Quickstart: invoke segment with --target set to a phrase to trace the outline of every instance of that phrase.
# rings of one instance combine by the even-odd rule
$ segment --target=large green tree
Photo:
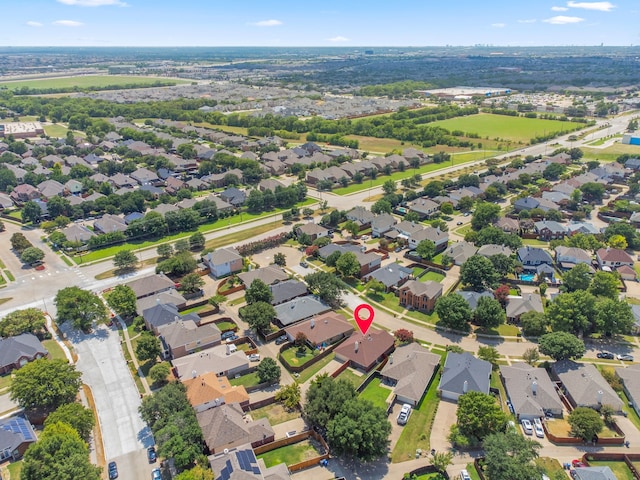
[[[345,252],[340,256],[336,262],[336,269],[341,275],[345,277],[358,275],[360,272],[360,265],[356,256],[354,252]]]
[[[115,255],[113,259],[114,267],[119,270],[131,270],[135,268],[138,264],[138,260],[132,250],[119,250]]]
[[[34,247],[30,247],[25,249],[22,253],[20,258],[22,262],[28,264],[32,264],[40,261],[44,259],[45,253],[41,249]]]
[[[339,455],[347,455],[362,461],[368,461],[376,459],[386,454],[389,444],[389,436],[391,432],[391,425],[387,418],[386,412],[382,408],[375,406],[369,401],[356,398],[344,403],[334,418],[330,420],[327,426],[327,437],[332,450]]]
[[[505,431],[507,423],[507,416],[497,403],[495,398],[491,395],[475,391],[470,391],[458,397],[457,424],[459,431],[462,435],[482,441],[484,438],[493,433]]]
[[[534,460],[538,457],[538,452],[542,445],[511,430],[504,433],[500,432],[491,434],[486,437],[483,443],[485,454],[485,473],[492,480],[539,480],[542,476],[543,471],[541,467],[535,464]]]
[[[309,287],[310,291],[318,296],[323,301],[334,307],[338,307],[341,303],[342,295],[346,290],[345,284],[336,276],[328,272],[316,272],[303,277]]]
[[[17,232],[11,235],[10,242],[12,247],[16,252],[21,253],[26,249],[33,246],[23,233]]]
[[[499,218],[500,212],[500,207],[499,205],[487,202],[481,202],[477,204],[472,217],[471,225],[474,230],[479,230],[486,226],[491,224]]]
[[[463,297],[457,294],[451,294],[437,299],[435,310],[442,324],[449,328],[462,331],[468,331],[470,322],[472,317],[472,312],[469,305]]]
[[[19,477],[24,480],[101,480],[101,468],[95,466],[90,463],[88,446],[73,427],[65,423],[51,423],[46,426],[37,442],[29,447],[25,453],[22,468]]]
[[[478,325],[488,328],[495,328],[506,321],[506,314],[499,301],[491,297],[482,296],[478,301],[474,314],[475,319]]]
[[[547,305],[547,316],[554,331],[563,331],[578,334],[590,331],[596,312],[596,300],[594,296],[588,292],[581,290],[573,292],[559,294],[554,300]]]
[[[16,310],[7,314],[0,322],[0,337],[5,337],[16,336],[25,333],[32,333],[40,336],[45,330],[46,320],[42,310],[35,308],[25,308],[27,309]]]
[[[59,407],[47,417],[44,424],[45,428],[52,424],[60,422],[65,423],[74,428],[85,442],[88,442],[91,433],[95,424],[95,419],[93,411],[76,402],[65,404]]]
[[[59,290],[55,297],[54,302],[57,308],[57,321],[60,325],[70,320],[74,328],[88,330],[94,322],[102,322],[106,320],[107,316],[107,309],[98,296],[89,291],[73,286]]]
[[[571,427],[571,435],[582,439],[588,442],[592,440],[594,436],[600,433],[604,427],[604,422],[597,411],[587,407],[576,407],[569,415],[567,420]]]
[[[240,311],[240,314],[243,320],[247,322],[251,328],[264,333],[269,332],[271,323],[275,316],[275,310],[271,304],[260,301],[243,307]]]
[[[139,360],[144,361],[156,359],[161,354],[161,347],[159,339],[149,332],[142,333],[137,341],[135,352]]]
[[[525,336],[530,336],[537,337],[547,333],[549,322],[545,314],[541,312],[532,311],[521,314],[520,321],[520,325]]]
[[[206,283],[198,273],[193,272],[185,275],[180,281],[180,285],[179,290],[186,293],[195,293],[199,291]]]
[[[631,307],[627,302],[616,299],[604,298],[597,302],[597,311],[595,321],[597,331],[610,335],[615,334],[629,334],[635,323],[635,319]]]
[[[109,306],[111,308],[119,315],[123,317],[131,317],[136,314],[137,304],[136,305],[137,300],[135,292],[127,285],[117,285],[108,295],[106,299]]]
[[[51,360],[45,359],[39,359],[27,364],[15,372],[10,388],[11,399],[15,401],[22,407],[26,409],[38,409],[53,410],[64,404],[73,402],[81,386],[81,373],[76,371],[75,367],[60,359]]]
[[[331,420],[340,412],[343,404],[357,397],[357,393],[352,383],[343,379],[337,380],[325,374],[315,376],[306,394],[306,401],[304,407],[304,415],[308,422],[315,426],[326,428]]]
[[[593,277],[589,290],[590,293],[595,296],[600,296],[612,299],[619,297],[619,288],[618,290],[619,280],[617,275],[611,272],[597,271]]]
[[[488,258],[480,255],[473,255],[463,264],[460,270],[460,278],[462,283],[470,286],[475,290],[480,291],[484,289],[494,289],[499,283],[500,277],[493,264]]]
[[[281,374],[281,369],[274,359],[270,357],[264,357],[260,363],[257,368],[257,374],[259,379],[261,383],[275,383],[279,381]]]
[[[591,267],[587,264],[583,263],[579,263],[564,274],[562,279],[564,288],[567,292],[572,292],[578,290],[587,290],[591,284],[592,278],[592,274]]]
[[[263,302],[270,303],[273,299],[273,295],[268,285],[259,279],[254,279],[249,288],[247,288],[245,295],[245,299],[248,305],[253,304],[257,302]]]
[[[539,338],[539,350],[542,354],[547,355],[555,360],[572,359],[577,359],[582,357],[585,352],[585,347],[584,342],[571,333],[560,331],[545,334]]]
[[[434,257],[436,248],[434,242],[430,240],[426,239],[419,242],[416,248],[416,252],[422,259],[430,261]]]
[[[215,480],[214,472],[206,466],[197,465],[192,468],[184,471],[178,474],[173,480]]]

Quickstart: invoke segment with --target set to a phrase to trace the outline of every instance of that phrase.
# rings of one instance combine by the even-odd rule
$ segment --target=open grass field
[[[256,457],[263,459],[267,468],[282,463],[289,466],[316,457],[319,453],[308,439],[300,442],[272,450],[259,455]]]
[[[217,125],[206,122],[193,124],[196,126],[232,133],[247,136],[248,134],[248,128],[242,127],[231,126],[223,125]]]
[[[264,418],[268,419],[271,425],[274,425],[286,422],[300,417],[300,412],[297,410],[288,411],[279,403],[275,403],[258,409],[252,410],[250,413],[253,420]]]
[[[3,87],[13,90],[24,87],[35,89],[60,89],[77,87],[81,89],[95,87],[102,88],[107,86],[132,84],[143,85],[150,85],[158,81],[168,81],[164,78],[154,77],[126,76],[105,75],[89,75],[85,76],[48,78],[43,79],[0,82],[0,88]],[[171,81],[177,84],[190,82],[182,80],[172,80]]]
[[[617,157],[623,154],[640,155],[640,146],[634,145],[629,145],[618,143],[604,148],[598,148],[580,147],[584,153],[583,159],[593,159],[603,161],[615,161]]]
[[[477,114],[434,122],[429,125],[442,127],[451,130],[460,130],[467,133],[476,133],[483,138],[487,137],[491,139],[500,138],[514,142],[529,143],[530,139],[545,132],[568,132],[585,125],[573,122],[564,122],[557,120],[547,120],[489,114]]]
[[[377,406],[386,410],[387,406],[387,399],[391,393],[391,389],[381,386],[381,378],[375,378],[370,382],[360,395],[361,399],[368,400],[374,404],[374,406]]]
[[[54,137],[62,138],[66,137],[67,131],[68,133],[68,128],[64,126],[57,124],[51,124],[49,125],[44,125],[43,127],[45,132],[47,136]]]

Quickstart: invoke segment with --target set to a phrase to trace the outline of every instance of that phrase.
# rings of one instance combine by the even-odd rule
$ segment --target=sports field
[[[604,148],[597,148],[581,147],[584,153],[584,159],[593,159],[603,161],[614,161],[619,156],[625,154],[640,156],[640,146],[617,143]]]
[[[528,143],[530,139],[538,135],[548,134],[552,132],[568,132],[584,127],[584,124],[555,120],[537,119],[490,114],[478,114],[463,117],[459,117],[431,123],[428,125],[442,127],[451,131],[460,130],[466,133],[474,133],[483,138],[487,137],[491,139],[500,138],[511,141]]]
[[[164,82],[171,82],[176,84],[183,83],[189,83],[189,81],[169,79],[157,77],[125,76],[109,75],[97,76],[99,75],[90,75],[86,76],[67,77],[53,78],[47,78],[35,80],[28,80],[4,82],[0,82],[0,88],[4,87],[13,90],[24,87],[35,89],[63,89],[77,87],[81,89],[94,87],[101,88],[108,86],[113,86],[130,84],[143,85],[149,85],[159,81]]]

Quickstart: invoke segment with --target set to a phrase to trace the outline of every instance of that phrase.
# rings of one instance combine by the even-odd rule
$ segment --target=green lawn
[[[374,405],[382,408],[386,410],[387,406],[387,399],[391,393],[391,389],[381,386],[381,378],[375,378],[370,382],[360,395],[362,399],[371,401]]]
[[[286,350],[282,352],[282,357],[289,365],[299,367],[297,366],[302,366],[319,354],[319,350],[311,350],[309,347],[305,346],[304,351],[299,354],[298,351],[298,347],[293,347]]]
[[[372,300],[379,303],[388,308],[396,312],[401,313],[404,311],[404,307],[400,306],[398,298],[393,292],[386,293],[381,295],[369,292],[365,295]]]
[[[613,472],[615,476],[618,480],[634,480],[634,477],[631,471],[624,462],[618,461],[589,461],[589,466],[608,466]]]
[[[638,155],[640,152],[639,146],[617,143],[608,147],[602,148],[595,148],[581,147],[584,153],[583,160],[590,160],[592,159],[604,161],[615,161],[617,157],[623,154]]]
[[[408,423],[404,426],[401,434],[392,453],[391,460],[394,463],[405,461],[415,458],[415,451],[419,448],[425,451],[429,451],[431,447],[430,442],[430,435],[434,417],[436,413],[439,400],[437,393],[438,378],[436,373],[436,377],[432,379],[431,383],[426,393],[416,408],[414,408],[409,419]],[[439,448],[442,446],[435,446]]]
[[[471,479],[472,480],[480,480],[480,477],[475,467],[474,463],[471,463],[467,464],[466,469],[468,472]]]
[[[315,457],[319,455],[319,453],[308,439],[293,444],[275,449],[257,456],[258,459],[263,459],[267,468],[283,463],[289,466]]]
[[[326,357],[316,363],[305,369],[300,373],[296,380],[299,383],[304,383],[315,376],[318,372],[326,366],[335,358],[335,354],[332,352]]]
[[[253,372],[248,374],[243,375],[238,378],[229,378],[230,384],[233,386],[237,386],[241,385],[247,387],[258,385],[260,382],[258,376],[256,372]]]
[[[193,124],[196,126],[218,130],[226,132],[233,133],[246,136],[248,135],[248,128],[244,127],[231,126],[225,125],[217,125],[206,122],[197,123]]]
[[[419,279],[420,281],[425,282],[430,280],[438,283],[442,281],[445,277],[445,276],[439,273],[433,271],[429,271],[431,272],[428,272]]]
[[[67,360],[63,350],[56,341],[52,339],[42,341],[43,346],[47,349],[50,355],[51,359],[56,359]]]
[[[405,315],[409,317],[429,324],[436,325],[439,320],[438,315],[434,312],[429,314],[415,310],[407,311]]]
[[[7,467],[9,471],[10,479],[11,480],[19,480],[22,467],[22,460],[19,461],[10,463]]]
[[[522,241],[523,245],[538,246],[546,247],[549,246],[549,242],[539,240],[535,239],[523,239]]]
[[[334,189],[333,192],[338,195],[345,195],[365,190],[371,187],[379,186],[389,179],[397,181],[414,176],[416,174],[422,174],[450,167],[455,165],[459,165],[476,160],[474,157],[457,155],[452,157],[453,161],[436,164],[436,163],[426,164],[415,170],[411,168],[407,168],[404,172],[397,171],[388,176],[384,175],[380,175],[372,181],[366,177],[361,184],[354,183],[345,187]]]
[[[352,369],[348,368],[342,372],[336,379],[343,379],[347,380],[352,383],[355,388],[359,387],[365,379],[364,376],[356,374]]]
[[[68,128],[64,126],[57,124],[52,124],[50,125],[44,125],[43,127],[45,132],[47,136],[61,138],[65,138],[68,131]]]
[[[503,336],[517,336],[520,332],[520,330],[516,325],[506,324],[502,324],[497,328],[479,328],[475,330],[476,333],[488,335]]]
[[[557,133],[573,131],[585,127],[584,124],[573,122],[564,122],[557,120],[534,119],[482,113],[481,114],[458,117],[430,123],[429,125],[440,127],[450,130],[460,130],[466,133],[477,133],[482,139],[486,137],[493,139],[498,137],[507,141],[528,143],[532,137],[546,133],[557,132]]]
[[[0,390],[7,388],[11,385],[12,378],[11,374],[8,374],[0,376]]]
[[[551,478],[556,478],[556,472],[562,472],[566,475],[565,471],[560,463],[557,459],[548,457],[540,457],[535,460],[536,464],[544,469],[545,473]]]
[[[264,418],[268,419],[271,425],[274,425],[286,422],[300,417],[300,412],[297,410],[288,411],[279,403],[274,403],[258,409],[254,409],[250,413],[253,420]]]
[[[233,322],[227,321],[224,321],[216,323],[216,325],[220,330],[221,332],[234,329],[237,325]]]
[[[54,78],[31,80],[26,80],[6,82],[0,82],[0,87],[6,87],[11,90],[26,87],[34,89],[59,89],[77,87],[80,89],[85,89],[93,87],[103,88],[109,86],[132,84],[141,85],[149,85],[159,81],[167,81],[167,79],[156,77],[123,76],[103,75],[88,75],[84,76]],[[180,83],[189,83],[188,81],[171,79],[171,82]]]

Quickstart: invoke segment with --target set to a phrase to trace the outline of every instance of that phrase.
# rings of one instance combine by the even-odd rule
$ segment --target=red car
[[[574,468],[583,467],[586,465],[584,463],[577,459],[575,459],[572,461],[572,465]]]

